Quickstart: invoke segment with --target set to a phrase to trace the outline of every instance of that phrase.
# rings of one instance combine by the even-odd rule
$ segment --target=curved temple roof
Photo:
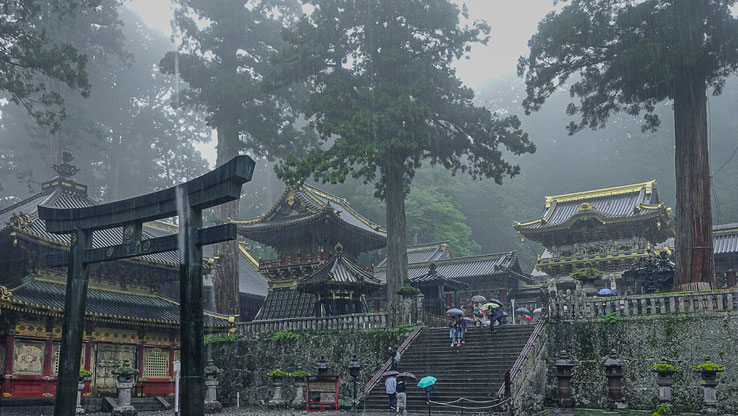
[[[731,224],[717,225],[713,227],[713,244],[714,254],[718,255],[729,254],[738,254],[738,223],[733,223]]]
[[[298,289],[307,292],[316,293],[329,290],[335,287],[364,289],[360,291],[365,293],[377,289],[381,286],[381,281],[368,271],[348,259],[343,255],[340,247],[338,247],[335,254],[332,259],[327,262],[308,276],[298,285]]]
[[[516,273],[520,273],[520,269],[517,254],[514,250],[509,252],[446,259],[436,261],[411,264],[408,267],[408,277],[412,282],[422,278],[428,274],[431,263],[435,264],[437,273],[449,279],[455,279],[459,278],[488,276],[511,271]],[[383,284],[386,280],[386,268],[382,267],[375,268],[375,275]]]
[[[386,245],[386,230],[381,226],[367,219],[352,208],[346,199],[333,195],[305,183],[296,190],[291,187],[287,186],[277,203],[263,216],[246,220],[232,220],[233,223],[238,224],[239,234],[249,239],[273,246],[279,246],[277,229],[284,239],[286,230],[290,229],[295,230],[319,224],[321,229],[330,231],[331,235],[325,243],[333,245],[338,241],[330,241],[333,237],[338,235],[337,230],[347,233],[341,241],[345,244],[355,244],[363,246],[361,251],[381,248]],[[326,227],[324,221],[333,221],[332,226]],[[294,238],[306,238],[311,236],[292,236]]]
[[[88,290],[85,313],[88,319],[110,321],[123,321],[141,325],[179,325],[180,313],[180,304],[174,301],[150,292],[129,290],[104,286],[97,286],[91,282]],[[64,275],[50,271],[40,270],[12,284],[0,287],[0,308],[38,312],[54,315],[62,315],[64,308],[66,283]],[[204,325],[214,327],[231,326],[235,317],[204,311]]]

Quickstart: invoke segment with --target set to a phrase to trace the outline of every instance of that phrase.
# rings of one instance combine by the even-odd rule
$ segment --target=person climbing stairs
[[[409,372],[415,375],[418,380],[426,376],[432,376],[437,378],[431,400],[435,402],[450,402],[462,397],[477,401],[489,401],[494,399],[497,392],[504,381],[505,372],[511,369],[534,329],[533,325],[505,325],[498,328],[495,334],[491,335],[488,328],[470,328],[466,334],[466,343],[459,347],[449,347],[448,328],[437,328],[425,329],[403,354],[399,364],[398,372]],[[407,411],[427,411],[425,390],[417,386],[417,380],[409,380],[407,386]],[[384,390],[383,378],[369,393],[365,400],[366,410],[387,410],[387,397]],[[444,409],[439,405],[433,405],[436,411],[451,411],[458,410],[452,408]]]

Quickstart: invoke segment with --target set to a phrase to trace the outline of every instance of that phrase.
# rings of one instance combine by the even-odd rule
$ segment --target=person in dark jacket
[[[397,413],[400,413],[401,410],[404,416],[407,414],[406,406],[407,408],[407,397],[406,395],[407,385],[404,377],[398,377],[396,389],[397,395]]]
[[[453,347],[456,346],[457,338],[457,334],[458,326],[455,318],[452,317],[450,323],[449,327],[450,331],[451,345],[449,346]]]
[[[395,346],[394,347],[390,346],[389,348],[388,346],[388,353],[389,357],[391,360],[391,370],[396,371],[397,371],[398,363],[399,362],[398,358],[399,356],[398,352],[398,348],[399,347]]]
[[[459,317],[457,322],[458,332],[458,347],[462,346],[460,345],[464,343],[465,343],[465,333],[467,329],[467,324],[466,320],[462,317]]]

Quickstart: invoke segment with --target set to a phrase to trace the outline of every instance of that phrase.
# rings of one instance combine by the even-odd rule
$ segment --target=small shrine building
[[[736,274],[738,270],[738,223],[718,225],[713,227],[713,246],[715,258],[715,268],[717,284],[718,288],[736,287]]]
[[[672,210],[659,201],[655,180],[641,183],[546,197],[544,207],[539,217],[529,221],[515,223],[514,227],[523,237],[537,242],[545,248],[536,265],[536,270],[547,274],[549,289],[574,289],[577,283],[571,275],[579,269],[594,268],[604,274],[596,283],[597,288],[629,290],[618,285],[621,274],[649,256],[654,249],[671,250],[668,246],[661,244],[674,236]]]

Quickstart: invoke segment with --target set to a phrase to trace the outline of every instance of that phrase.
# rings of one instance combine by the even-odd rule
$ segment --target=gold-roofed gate
[[[57,392],[54,416],[71,416],[75,413],[88,279],[88,266],[93,263],[104,262],[162,252],[180,250],[180,318],[182,377],[182,416],[202,415],[204,411],[203,313],[202,296],[202,246],[236,239],[236,224],[226,224],[202,229],[202,210],[240,198],[242,185],[252,179],[255,163],[249,156],[238,156],[225,164],[202,176],[175,187],[133,198],[91,207],[65,209],[39,206],[38,210],[39,218],[45,220],[47,232],[71,235],[71,247],[67,259],[56,256],[48,260],[51,265],[68,267]],[[142,240],[142,223],[174,216],[179,216],[179,234]],[[122,228],[122,244],[92,249],[92,237],[95,230]]]

